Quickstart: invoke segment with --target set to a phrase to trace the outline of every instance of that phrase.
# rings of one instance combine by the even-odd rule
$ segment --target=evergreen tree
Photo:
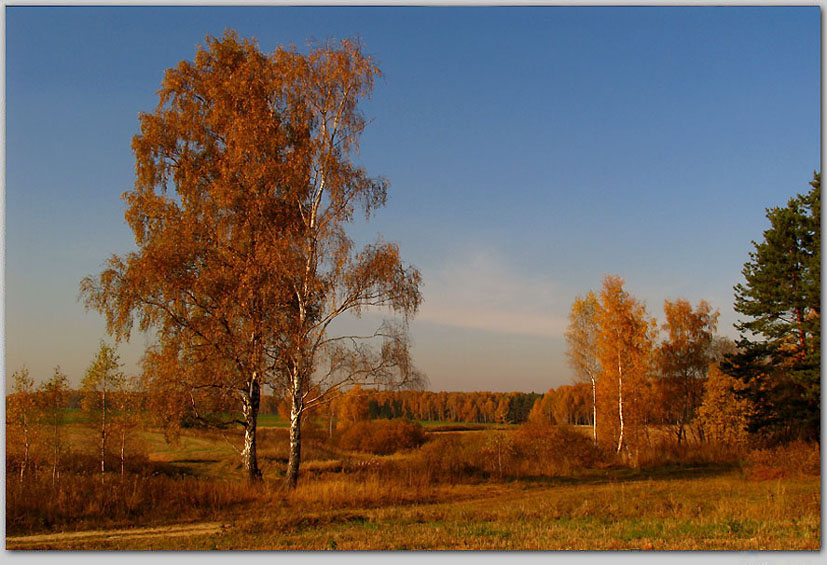
[[[815,438],[819,436],[820,397],[820,173],[815,172],[810,192],[790,199],[787,206],[767,209],[767,214],[772,226],[764,232],[764,241],[757,243],[742,271],[746,283],[735,285],[735,310],[749,319],[735,325],[741,333],[738,354],[730,356],[723,369],[748,384],[747,392],[758,408],[750,426],[752,430]]]

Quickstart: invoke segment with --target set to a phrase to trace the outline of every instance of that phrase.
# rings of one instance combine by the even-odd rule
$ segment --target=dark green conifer
[[[742,271],[746,283],[736,285],[734,310],[748,318],[735,325],[741,333],[740,352],[731,356],[723,366],[725,371],[749,384],[748,392],[758,408],[751,426],[752,430],[818,438],[820,413],[820,173],[815,172],[809,193],[791,198],[786,207],[769,208],[766,214],[772,226],[764,232],[764,241],[757,243]]]

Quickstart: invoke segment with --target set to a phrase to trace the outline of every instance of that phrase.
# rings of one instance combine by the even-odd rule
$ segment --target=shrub
[[[717,464],[734,464],[742,459],[745,448],[742,444],[717,441],[688,441],[678,442],[674,435],[663,434],[653,439],[650,444],[643,446],[635,451],[634,466],[638,468],[646,468],[667,465],[687,466]]]
[[[410,473],[421,478],[422,483],[427,485],[441,483],[455,484],[476,478],[483,474],[482,461],[480,454],[478,434],[473,433],[465,434],[450,433],[443,435],[439,435],[429,441],[418,450],[414,454],[405,464]]]
[[[425,440],[425,432],[420,424],[406,420],[395,419],[387,420],[359,421],[350,426],[341,433],[338,438],[338,444],[342,449],[359,451],[382,455],[390,454],[402,450],[416,448],[422,445]]]
[[[515,471],[520,475],[528,476],[535,475],[546,475],[550,476],[570,474],[580,469],[596,467],[603,459],[603,454],[586,435],[568,426],[552,425],[545,422],[529,422],[518,430],[515,435],[514,448],[520,463]]]
[[[820,476],[820,444],[812,442],[796,441],[786,444],[764,449],[756,449],[748,454],[745,467],[749,477],[757,480],[783,478],[801,476]]]

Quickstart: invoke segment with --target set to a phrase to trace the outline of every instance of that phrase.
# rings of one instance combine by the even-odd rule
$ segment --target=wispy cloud
[[[521,273],[499,254],[489,250],[476,250],[458,257],[453,257],[426,277],[424,290],[424,302],[416,319],[423,321],[466,328],[525,335],[548,337],[562,337],[566,324],[566,306],[553,282],[545,277]]]

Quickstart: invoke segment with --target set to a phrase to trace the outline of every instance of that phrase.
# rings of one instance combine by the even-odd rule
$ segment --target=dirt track
[[[173,537],[218,534],[222,529],[222,525],[217,522],[165,526],[148,528],[138,528],[114,530],[90,530],[86,531],[6,537],[6,550],[46,549],[50,546],[68,542],[87,542],[122,539],[142,539],[156,537]]]

